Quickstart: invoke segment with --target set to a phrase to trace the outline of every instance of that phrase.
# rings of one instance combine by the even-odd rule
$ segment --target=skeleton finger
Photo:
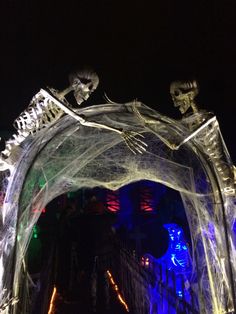
[[[127,137],[127,140],[135,146],[137,150],[140,149],[144,152],[146,151],[146,149],[143,145],[146,143],[139,141],[134,137],[135,138],[129,137]]]
[[[125,132],[125,134],[128,138],[129,136],[129,139],[134,141],[138,146],[142,147],[147,146],[145,147],[149,146],[143,141],[136,136],[139,136],[143,138],[145,137],[142,134],[134,132],[131,133],[131,131],[129,132]]]
[[[138,133],[129,131],[130,132],[125,132],[123,133],[123,137],[130,141],[131,142],[135,145],[142,149],[144,151],[146,151],[145,146],[147,147],[148,145],[143,141],[141,140],[136,136],[140,135],[143,139],[144,137],[144,136]]]
[[[123,133],[125,133],[132,137],[137,137],[138,136],[142,138],[145,138],[144,135],[143,135],[140,133],[133,131],[126,131]]]
[[[136,155],[135,149],[134,151],[133,149],[130,145],[128,141],[125,139],[124,140],[127,146],[132,152],[132,153]]]
[[[123,136],[123,138],[125,142],[128,146],[131,150],[132,148],[132,151],[134,151],[138,152],[137,147],[133,140],[127,136]]]
[[[134,138],[138,141],[142,142],[143,143],[147,146],[147,144],[145,143],[140,139],[137,137],[145,138],[142,134],[137,132],[131,131],[123,131],[123,135],[124,134],[130,137],[130,138]]]
[[[145,143],[145,142],[141,140],[136,137],[129,137],[129,139],[135,143],[135,144],[146,151],[146,148],[144,148],[149,146]]]
[[[140,144],[146,144],[144,143],[143,142],[139,140],[139,142],[137,141],[136,137],[127,135],[128,134],[125,134],[122,136],[125,141],[127,145],[133,153],[134,151],[134,150],[140,153],[141,154],[146,151],[145,147],[142,147],[144,146]]]
[[[138,153],[142,154],[142,153],[134,143],[134,142],[127,137],[125,138],[124,139],[124,140],[129,149],[135,154],[138,152]]]

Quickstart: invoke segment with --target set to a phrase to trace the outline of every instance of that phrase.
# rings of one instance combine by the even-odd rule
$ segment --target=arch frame
[[[22,213],[20,208],[24,195],[23,191],[27,177],[32,170],[38,162],[38,156],[43,154],[46,148],[50,146],[58,135],[65,134],[65,138],[70,137],[71,129],[71,125],[75,126],[71,135],[75,132],[84,132],[92,136],[102,135],[107,131],[98,130],[98,133],[90,132],[89,128],[83,127],[76,122],[69,116],[64,116],[60,120],[41,131],[27,140],[23,144],[23,148],[19,153],[18,159],[12,172],[7,178],[6,193],[2,208],[2,237],[6,232],[7,228],[12,230],[10,236],[5,239],[1,238],[3,244],[5,256],[1,263],[6,266],[6,270],[13,269],[14,276],[2,271],[2,276],[1,278],[2,290],[6,292],[1,297],[2,306],[6,305],[3,313],[17,313],[17,296],[19,291],[20,279],[20,272],[23,266],[24,258],[24,253],[19,261],[17,259],[20,255],[21,248],[17,237],[19,236],[21,227],[19,223]],[[232,210],[235,210],[233,197],[225,196],[221,190],[221,185],[216,172],[200,145],[193,139],[184,145],[184,149],[191,151],[190,155],[195,157],[210,183],[208,183],[209,195],[194,191],[195,186],[194,182],[191,190],[180,190],[181,195],[186,208],[188,208],[187,217],[189,214],[190,210],[196,210],[200,205],[194,206],[197,198],[205,197],[210,199],[217,204],[213,209],[218,211],[218,226],[219,230],[224,232],[224,251],[220,250],[225,257],[221,271],[230,288],[227,291],[230,295],[232,306],[236,305],[232,303],[236,299],[235,290],[235,269],[233,264],[235,256],[232,230],[227,215],[233,216]],[[130,116],[133,126],[137,131],[144,132],[145,136],[149,134],[155,135],[159,146],[161,141],[157,134],[159,130],[154,130],[142,125],[133,114],[132,109],[133,103],[126,104],[108,104],[93,106],[79,110],[79,114],[84,115],[89,119],[97,120],[101,117],[109,120],[111,115],[115,115],[120,117],[119,124],[125,124],[125,117]],[[215,287],[216,282],[211,277],[213,273],[211,269],[210,261],[203,263],[206,268],[207,275],[203,278],[208,282],[210,294],[205,298],[203,290],[199,291],[200,309],[202,313],[222,313],[229,310],[229,304],[223,305],[217,300],[219,291]],[[178,122],[162,115],[146,106],[140,103],[142,114],[148,116],[157,117],[165,121],[165,127],[171,132],[177,134],[179,138],[183,138],[187,130]],[[201,213],[196,213],[199,225],[196,227],[201,230],[200,234],[206,259],[211,258],[213,241],[209,240],[204,232],[204,228],[207,222],[201,219]],[[122,145],[122,139],[115,134],[111,142],[106,142],[104,147],[101,146],[98,152],[98,156],[118,145]],[[48,188],[47,183],[35,196],[34,200],[39,207],[47,205],[41,200],[37,204],[37,200]],[[37,220],[40,215],[35,215],[30,226],[27,230],[28,237],[25,242],[24,252],[26,251],[33,225]],[[190,177],[194,181],[194,169],[190,167],[186,167]],[[194,254],[200,256],[199,249],[196,245]],[[189,203],[188,195],[194,195],[193,200]],[[135,160],[138,164],[143,157],[138,156]],[[201,265],[198,265],[197,273],[201,273]],[[194,234],[193,227],[190,223],[190,228],[191,234]],[[68,191],[75,186],[69,186],[64,189]],[[46,200],[48,201],[56,195],[52,195]],[[156,182],[166,183],[160,180]],[[126,147],[128,155],[130,153]],[[227,269],[229,274],[225,274]],[[14,198],[14,202],[10,201]],[[139,177],[142,178],[143,174]]]

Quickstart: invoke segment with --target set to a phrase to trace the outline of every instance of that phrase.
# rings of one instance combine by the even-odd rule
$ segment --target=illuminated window
[[[107,209],[111,212],[118,212],[120,209],[120,203],[119,194],[119,190],[114,191],[110,190],[107,190],[106,199],[106,203]]]
[[[141,211],[148,212],[153,211],[154,207],[153,200],[153,189],[149,186],[148,185],[142,186],[141,184],[140,189],[140,207]]]

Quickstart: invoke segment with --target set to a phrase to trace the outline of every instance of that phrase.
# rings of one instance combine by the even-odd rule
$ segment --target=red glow
[[[40,210],[38,209],[34,209],[33,208],[32,213],[46,213],[46,208],[41,209]]]
[[[108,208],[111,212],[117,212],[119,209],[119,204],[116,204],[118,203],[114,200],[110,200],[112,201],[107,202]]]
[[[118,191],[109,191],[111,190],[107,191],[107,209],[111,212],[118,212],[120,208],[119,193]]]
[[[153,208],[149,207],[151,206],[143,205],[143,207],[141,202],[141,210],[147,212],[153,211]]]
[[[140,207],[141,211],[143,211],[148,212],[153,211],[153,195],[152,191],[149,186],[146,186],[142,188],[140,192],[141,193],[140,198]]]

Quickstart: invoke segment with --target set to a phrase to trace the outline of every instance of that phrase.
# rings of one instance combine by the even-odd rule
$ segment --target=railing
[[[97,269],[110,269],[122,295],[129,308],[130,314],[199,314],[198,303],[197,296],[183,274],[176,274],[172,271],[169,271],[165,266],[150,259],[146,262],[142,263],[139,259],[128,250],[123,247],[116,242],[114,251],[101,256],[97,260]],[[54,266],[52,267],[55,261],[55,252],[51,249],[47,262],[41,272],[40,276],[37,281],[40,283],[40,291],[31,291],[31,310],[23,312],[25,313],[46,313],[48,308],[50,298],[53,287]]]
[[[156,288],[161,300],[159,304],[159,308],[163,310],[156,313],[178,313],[195,314],[199,313],[197,296],[194,292],[188,280],[186,280],[186,274],[176,274],[172,271],[168,270],[165,266],[159,263],[151,264],[147,269],[155,274],[156,282]]]
[[[181,314],[199,314],[198,303],[197,297],[186,278],[183,274],[176,275],[175,273],[168,270],[161,264],[150,262],[147,264],[142,265],[135,256],[134,256],[126,249],[119,247],[116,251],[118,256],[115,259],[114,270],[114,274],[116,277],[123,295],[130,308],[130,312],[136,314]]]

